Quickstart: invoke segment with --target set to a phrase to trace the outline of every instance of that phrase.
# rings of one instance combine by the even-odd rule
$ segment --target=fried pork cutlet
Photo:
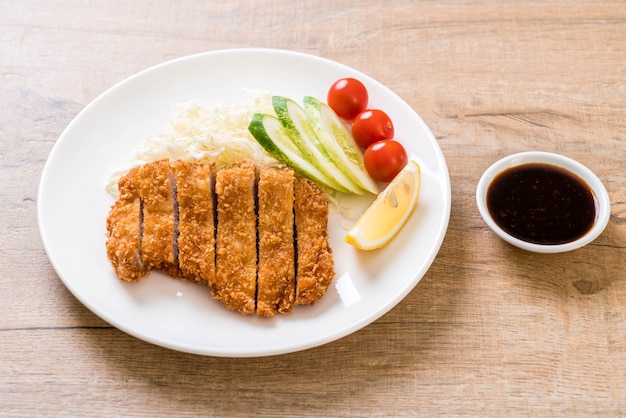
[[[209,165],[178,160],[170,164],[176,186],[176,198],[178,211],[177,238],[178,260],[181,278],[208,284],[214,281],[215,273],[215,238],[213,190],[213,165]]]
[[[159,270],[173,277],[179,277],[178,261],[175,252],[175,218],[173,194],[170,179],[169,163],[166,159],[141,166],[137,178],[139,196],[143,203],[143,234],[141,244],[142,259],[146,268]]]
[[[286,313],[291,312],[294,300],[295,275],[294,224],[293,206],[294,200],[294,172],[290,169],[279,169],[267,167],[260,167],[258,185],[258,260],[257,283],[257,315],[269,317],[279,313]]]
[[[140,168],[136,168],[129,171],[127,175],[120,179],[118,186],[120,193],[119,198],[111,208],[107,221],[107,239],[106,244],[107,254],[118,277],[127,281],[137,281],[142,277],[148,274],[149,270],[144,265],[141,255],[141,243],[142,205],[138,193],[135,180]]]
[[[328,204],[327,195],[308,179],[301,177],[295,177],[295,199],[294,203],[297,255],[296,289],[295,304],[298,305],[314,303],[324,295],[334,276],[334,265],[332,251],[329,245],[327,228],[328,216]]]
[[[256,305],[256,277],[257,265],[255,187],[256,170],[254,164],[245,160],[232,167],[221,170],[216,174],[217,216],[216,254],[216,272],[215,279],[210,285],[213,297],[223,302],[227,308],[238,311],[244,314],[254,314]]]
[[[136,281],[153,269],[161,271],[173,277],[208,284],[213,297],[232,310],[267,317],[291,312],[294,305],[312,304],[324,295],[334,276],[333,256],[328,241],[328,201],[326,195],[311,181],[295,175],[292,169],[262,167],[256,168],[251,161],[240,162],[232,167],[215,172],[214,166],[182,161],[170,162],[163,160],[132,169],[119,182],[120,198],[112,205],[107,221],[107,254],[117,275],[123,280]]]

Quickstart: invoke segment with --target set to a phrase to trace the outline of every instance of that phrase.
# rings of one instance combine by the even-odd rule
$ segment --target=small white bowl
[[[558,154],[536,151],[530,151],[510,155],[498,161],[488,168],[481,177],[477,185],[476,198],[478,209],[482,217],[489,227],[501,238],[511,244],[524,250],[541,253],[559,253],[577,249],[589,243],[599,236],[605,228],[609,220],[610,214],[610,202],[607,190],[599,178],[588,168],[576,161]],[[551,245],[531,243],[524,241],[512,236],[499,227],[490,215],[487,205],[487,192],[491,183],[497,175],[507,169],[531,163],[541,163],[559,167],[568,171],[584,181],[591,190],[595,197],[596,211],[596,218],[591,228],[581,237],[568,243]]]

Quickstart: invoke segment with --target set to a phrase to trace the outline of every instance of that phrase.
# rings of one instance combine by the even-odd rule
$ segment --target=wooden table
[[[365,416],[496,415],[565,416],[622,415],[626,409],[626,138],[626,3],[621,0],[533,1],[325,1],[287,2],[272,0],[242,1],[4,1],[0,1],[0,293],[0,416]],[[399,305],[371,325],[343,339],[305,351],[273,357],[240,359],[197,356],[160,348],[127,335],[95,316],[73,297],[55,273],[42,246],[36,218],[38,183],[47,156],[64,128],[89,102],[114,84],[147,67],[187,54],[237,47],[270,47],[304,52],[336,60],[367,73],[394,90],[421,115],[436,137],[448,163],[452,185],[452,207],[449,229],[438,256],[424,278]],[[520,251],[497,238],[480,219],[474,200],[475,185],[483,171],[499,157],[523,150],[544,150],[565,154],[588,166],[604,181],[612,200],[611,219],[602,236],[583,249],[559,255],[538,255]]]

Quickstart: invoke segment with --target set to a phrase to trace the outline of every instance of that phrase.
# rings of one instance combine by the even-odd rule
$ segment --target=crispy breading
[[[127,281],[137,281],[150,271],[145,267],[141,258],[141,226],[142,209],[136,186],[136,178],[139,168],[131,170],[119,180],[118,185],[120,192],[119,198],[112,206],[107,219],[107,239],[106,243],[107,255],[118,277]]]
[[[169,173],[169,163],[166,159],[141,166],[137,178],[138,192],[143,204],[143,216],[142,259],[147,269],[156,269],[174,277],[179,277],[179,271],[174,249],[175,224],[174,209],[174,203]]]
[[[183,279],[201,282],[208,284],[214,280],[215,270],[215,237],[213,191],[213,165],[203,164],[179,160],[170,164],[176,183],[178,215],[178,232],[177,239],[179,268]]]
[[[258,191],[258,233],[257,314],[261,316],[270,317],[278,313],[286,313],[291,312],[294,300],[295,275],[294,224],[293,206],[294,200],[294,171],[288,168],[282,169],[262,167],[259,170]]]
[[[163,160],[132,169],[119,182],[120,197],[111,208],[107,221],[107,254],[117,275],[123,280],[137,281],[152,269],[159,270],[173,277],[208,284],[213,297],[232,310],[267,317],[291,312],[294,305],[313,304],[324,295],[335,274],[333,256],[328,240],[328,200],[323,191],[311,181],[295,175],[292,169],[262,167],[256,168],[252,162],[245,161],[215,173],[213,166],[192,162]]]
[[[216,174],[217,216],[216,254],[216,271],[215,280],[210,283],[213,297],[223,302],[227,308],[238,311],[244,314],[254,314],[256,306],[256,272],[257,266],[255,188],[255,165],[248,161],[238,163],[232,167],[221,170]]]
[[[297,258],[296,287],[295,305],[312,304],[318,300],[324,295],[334,276],[334,263],[331,249],[328,242],[328,200],[323,191],[309,180],[298,176],[295,180],[295,196],[294,207],[296,231]]]

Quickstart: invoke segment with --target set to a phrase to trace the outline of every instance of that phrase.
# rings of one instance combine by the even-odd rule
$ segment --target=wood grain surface
[[[486,416],[622,416],[626,409],[626,6],[623,0],[376,1],[314,0],[291,2],[272,0],[237,1],[0,0],[0,416],[339,416],[343,417],[455,415]],[[107,88],[141,70],[170,59],[199,52],[238,47],[270,47],[304,52],[336,60],[369,74],[396,92],[421,115],[436,137],[448,163],[452,185],[452,208],[449,229],[436,261],[421,282],[397,307],[369,326],[341,340],[301,352],[273,357],[240,359],[203,357],[156,347],[113,328],[86,309],[63,285],[44,252],[37,224],[37,195],[41,171],[56,140],[78,112]],[[524,252],[502,242],[488,229],[478,214],[473,193],[482,172],[498,158],[523,150],[544,150],[565,154],[588,166],[602,179],[612,199],[611,218],[605,232],[589,246],[566,254],[538,255]]]

